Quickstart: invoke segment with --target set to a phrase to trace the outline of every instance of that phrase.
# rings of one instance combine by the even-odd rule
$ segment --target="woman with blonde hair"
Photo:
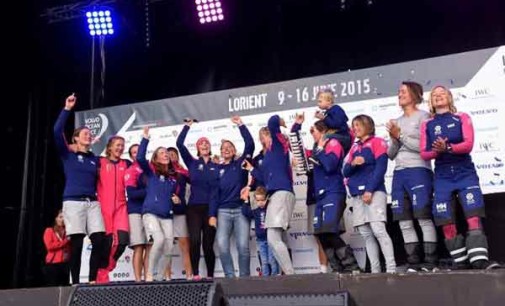
[[[434,193],[433,210],[436,224],[442,227],[446,246],[457,268],[467,268],[469,264],[474,269],[490,269],[498,266],[489,262],[487,238],[482,225],[481,218],[485,216],[485,206],[476,171],[470,154],[473,148],[474,138],[474,130],[470,116],[462,112],[457,112],[452,94],[445,86],[437,86],[432,89],[430,96],[430,111],[434,117],[424,122],[421,128],[421,156],[425,160],[435,159]],[[457,231],[455,216],[455,203],[461,203],[468,227],[466,238]],[[457,195],[458,201],[452,201],[453,194]]]

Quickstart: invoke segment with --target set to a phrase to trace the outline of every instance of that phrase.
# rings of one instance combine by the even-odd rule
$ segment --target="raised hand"
[[[235,124],[239,125],[239,126],[243,124],[243,123],[240,116],[236,115],[231,117],[231,121]]]
[[[186,118],[184,119],[185,125],[190,126],[194,123],[194,119],[188,118]]]
[[[150,130],[149,126],[145,125],[147,126],[144,126],[143,131],[143,136],[144,138],[149,139],[150,135],[149,137],[149,130]]]
[[[72,93],[71,95],[66,98],[65,103],[65,108],[66,110],[70,110],[74,107],[76,102],[76,98],[75,93]]]
[[[304,112],[303,112],[300,114],[297,113],[295,117],[295,123],[300,124],[300,125],[303,124],[305,116],[304,117]]]

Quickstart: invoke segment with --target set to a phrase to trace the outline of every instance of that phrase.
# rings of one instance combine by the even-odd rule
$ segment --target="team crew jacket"
[[[271,146],[266,150],[261,171],[255,168],[251,172],[254,178],[258,178],[264,181],[268,194],[272,194],[276,191],[285,190],[283,191],[293,192],[293,181],[289,153],[289,145],[288,141],[281,132],[280,127],[280,117],[277,115],[273,115],[268,121],[268,127],[272,140]]]
[[[74,152],[70,151],[64,136],[64,127],[70,113],[70,111],[63,109],[60,114],[54,126],[54,138],[58,153],[63,163],[64,173],[66,178],[63,196],[63,200],[74,200],[79,201],[83,198],[96,198],[96,191],[99,159],[91,152],[86,153],[82,152]]]
[[[142,138],[138,152],[137,160],[145,175],[147,180],[146,187],[146,196],[144,200],[142,213],[144,214],[148,213],[164,219],[173,217],[173,210],[172,195],[177,192],[177,183],[175,178],[156,174],[149,163],[146,159],[147,146],[149,142],[146,138]]]
[[[370,136],[364,141],[357,141],[352,147],[345,162],[343,172],[344,176],[348,179],[347,183],[351,196],[356,196],[361,195],[366,192],[385,191],[384,178],[387,168],[388,159],[387,152],[387,145],[384,139],[374,136]],[[352,166],[351,163],[354,158],[359,156],[363,157],[365,161],[363,165]]]
[[[186,212],[187,203],[186,200],[186,185],[189,184],[189,174],[188,170],[178,163],[174,163],[174,165],[176,172],[180,174],[179,175],[177,179],[177,195],[180,199],[181,203],[173,206],[173,208],[174,214],[179,215],[184,215]]]
[[[349,134],[349,128],[347,122],[348,122],[348,118],[344,110],[339,106],[339,105],[335,104],[326,111],[325,116],[323,120],[326,125],[331,129],[336,129],[338,134]]]
[[[127,205],[125,190],[126,189],[125,178],[128,168],[131,163],[129,161],[121,159],[117,161],[112,161],[102,156],[99,160],[99,174],[97,188],[98,201],[100,202],[101,206],[102,215],[104,219],[104,224],[106,228],[106,233],[112,233],[114,230],[113,226],[115,225],[120,230],[128,231],[129,229],[128,220],[126,211]]]
[[[191,184],[191,193],[188,201],[188,205],[209,205],[211,194],[213,186],[215,189],[217,182],[217,165],[210,160],[206,164],[203,158],[195,159],[184,144],[185,139],[190,127],[185,125],[182,130],[177,139],[177,147],[186,166],[187,166],[189,173],[189,177]]]
[[[434,117],[423,122],[421,129],[421,157],[425,160],[435,159],[435,166],[437,171],[443,171],[451,166],[469,166],[473,167],[472,159],[469,153],[473,150],[474,136],[474,131],[471,119],[468,114],[460,112],[454,113],[447,112],[442,114],[436,114]],[[452,148],[451,152],[438,153],[432,150],[432,144],[438,137],[447,138],[447,142]]]
[[[142,214],[142,206],[146,195],[145,184],[144,179],[142,174],[143,172],[138,162],[134,162],[127,170],[125,176],[125,181],[127,196],[127,204],[128,214]]]
[[[317,160],[319,164],[314,165],[313,175],[314,177],[314,191],[316,199],[324,197],[328,193],[346,193],[345,187],[343,182],[344,180],[342,172],[343,156],[344,152],[338,140],[330,138],[323,148],[319,148],[313,151],[313,157]]]
[[[254,219],[255,223],[255,232],[257,240],[261,240],[263,241],[267,240],[267,230],[265,224],[266,210],[267,210],[266,206],[262,208],[258,207],[256,209],[252,210],[250,205],[248,204],[243,204],[242,209],[242,211],[243,215],[249,219]]]
[[[251,157],[254,152],[255,147],[253,138],[245,125],[240,125],[239,128],[240,132],[245,144],[243,153],[239,158],[235,158],[228,164],[221,164],[217,166],[219,177],[217,187],[213,192],[212,198],[210,203],[209,216],[217,217],[218,208],[240,208],[243,202],[240,198],[240,190],[247,185],[248,177],[248,172],[241,167],[244,160]]]
[[[263,163],[264,155],[263,151],[260,151],[253,159],[252,163],[254,168],[258,169],[258,173],[261,173]],[[264,175],[260,174],[257,178],[253,177],[253,181],[250,187],[251,187],[250,191],[254,191],[259,186],[263,186],[265,185],[262,177]]]

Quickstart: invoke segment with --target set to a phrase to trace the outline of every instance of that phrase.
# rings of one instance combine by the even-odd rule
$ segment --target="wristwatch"
[[[446,143],[446,151],[450,153],[452,153],[453,148],[452,147],[450,143]]]

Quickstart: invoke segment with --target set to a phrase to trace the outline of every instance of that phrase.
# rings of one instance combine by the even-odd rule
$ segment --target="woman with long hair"
[[[207,277],[211,279],[214,275],[215,261],[215,255],[213,246],[216,233],[216,229],[209,225],[209,207],[212,189],[216,188],[218,175],[217,164],[212,161],[211,156],[211,145],[209,139],[205,137],[201,137],[196,141],[197,158],[193,157],[184,143],[186,137],[194,120],[187,120],[186,123],[178,137],[176,143],[182,158],[189,172],[189,177],[191,184],[190,195],[186,212],[186,216],[189,233],[191,263],[195,280],[201,279],[199,267],[200,255],[200,248],[203,247],[204,257],[207,269]]]
[[[143,135],[138,152],[137,160],[146,177],[146,196],[144,200],[142,214],[143,222],[147,235],[152,242],[152,246],[150,251],[147,272],[145,278],[146,281],[152,281],[159,262],[163,255],[171,254],[173,247],[174,236],[173,231],[173,205],[180,205],[180,200],[177,194],[177,177],[178,175],[169,159],[166,147],[159,147],[153,152],[150,163],[146,159],[147,148],[149,141],[149,127],[144,127]]]
[[[177,149],[173,147],[167,148],[170,161],[174,166],[175,171],[179,174],[178,181],[178,195],[181,201],[180,205],[174,205],[174,236],[177,241],[182,256],[185,276],[187,280],[191,280],[193,277],[193,273],[190,254],[190,244],[188,228],[186,217],[187,201],[186,196],[186,192],[189,182],[189,172],[179,162],[179,153]],[[172,269],[171,270],[172,261],[172,257],[168,256],[165,272],[165,279],[171,279]]]
[[[68,265],[70,257],[70,241],[66,234],[64,220],[62,210],[59,210],[57,215],[55,218],[52,226],[45,229],[43,237],[44,244],[46,248],[47,254],[45,258],[45,265],[43,269],[46,281],[46,285],[51,286],[64,286],[69,284],[69,265]]]
[[[64,126],[76,102],[76,98],[74,94],[66,98],[65,105],[54,126],[54,137],[58,153],[62,161],[65,175],[65,186],[63,196],[63,214],[67,234],[71,242],[70,267],[73,284],[79,284],[82,248],[84,236],[88,235],[92,244],[92,249],[90,258],[89,279],[90,284],[96,282],[98,269],[107,265],[107,255],[104,251],[104,234],[105,230],[100,205],[96,198],[99,159],[90,150],[92,142],[91,131],[86,127],[80,127],[74,130],[72,138],[72,149],[69,148],[64,135]]]
[[[470,154],[473,148],[474,136],[474,130],[470,116],[462,112],[457,112],[451,91],[443,86],[437,86],[432,89],[430,96],[430,111],[433,117],[423,122],[421,129],[421,157],[427,161],[435,159],[434,195],[433,210],[436,224],[442,227],[445,239],[445,244],[457,268],[467,268],[469,264],[474,269],[487,269],[496,268],[497,264],[489,262],[487,238],[482,225],[481,218],[485,216],[485,205],[477,174]],[[457,231],[454,206],[456,202],[462,206],[468,227],[466,238]],[[453,194],[457,194],[458,202],[452,200]]]
[[[99,269],[98,274],[97,282],[101,283],[105,283],[109,281],[108,274],[115,268],[117,261],[123,253],[129,242],[129,226],[127,209],[125,176],[130,165],[130,161],[121,158],[124,151],[125,141],[123,137],[115,135],[110,137],[106,145],[105,157],[100,157],[99,162],[99,173],[97,189],[98,200],[101,204],[101,209],[106,232],[105,251],[108,255],[108,262],[106,267]]]

